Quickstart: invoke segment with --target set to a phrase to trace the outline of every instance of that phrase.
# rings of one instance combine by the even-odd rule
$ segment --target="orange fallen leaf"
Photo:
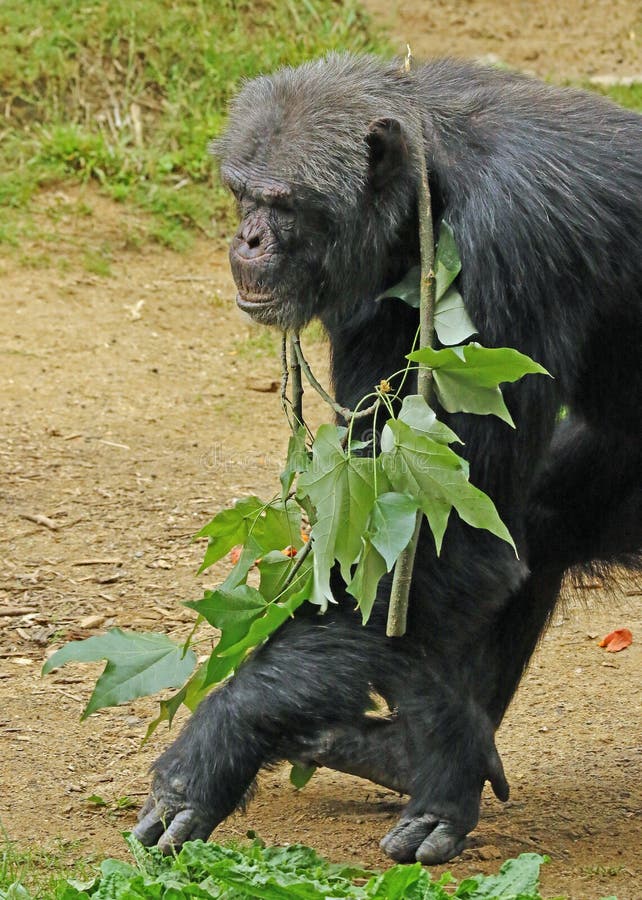
[[[229,553],[229,557],[230,561],[233,565],[237,564],[240,558],[242,550],[242,545],[238,545],[233,547]]]
[[[618,652],[625,649],[630,646],[633,640],[632,632],[626,628],[617,629],[603,637],[597,646],[604,648],[610,653]]]

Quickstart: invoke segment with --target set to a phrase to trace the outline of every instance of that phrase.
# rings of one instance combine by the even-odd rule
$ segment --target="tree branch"
[[[432,346],[434,334],[435,281],[434,270],[435,251],[431,201],[421,129],[419,127],[416,142],[419,170],[418,199],[418,213],[421,261],[420,304],[420,349]],[[423,512],[418,510],[414,533],[408,545],[396,562],[390,597],[386,633],[390,637],[401,637],[406,633],[410,587],[423,516]],[[418,373],[418,391],[430,406],[433,390],[431,369],[420,365]]]

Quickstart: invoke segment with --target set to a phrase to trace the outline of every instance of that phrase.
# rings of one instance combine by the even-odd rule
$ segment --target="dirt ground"
[[[425,3],[414,0],[365,0],[364,4],[378,20],[384,22],[397,52],[404,53],[408,43],[416,57],[445,56],[480,57],[502,62],[519,69],[558,81],[569,79],[584,80],[642,79],[642,5],[636,0],[542,0],[431,0]]]
[[[163,728],[143,750],[139,744],[156,704],[146,700],[78,722],[98,667],[67,667],[44,680],[38,674],[46,652],[61,641],[100,632],[113,624],[186,635],[193,615],[179,605],[220,580],[224,565],[196,578],[204,547],[190,536],[234,496],[272,494],[287,439],[273,382],[280,376],[274,341],[238,316],[224,250],[203,240],[184,256],[157,248],[134,249],[138,217],[88,191],[65,189],[44,194],[39,203],[40,241],[0,256],[1,439],[0,444],[0,824],[23,849],[63,851],[71,859],[125,854],[120,832],[134,824],[134,809],[147,793],[147,766],[169,738]],[[449,867],[457,877],[495,869],[502,858],[532,849],[552,856],[543,876],[544,894],[591,900],[613,893],[621,900],[638,900],[641,885],[640,828],[642,809],[641,684],[642,586],[623,576],[617,603],[592,583],[575,592],[549,629],[497,739],[512,787],[512,800],[503,806],[488,795],[469,849]],[[268,842],[306,842],[334,859],[386,865],[377,842],[402,809],[402,798],[364,782],[322,770],[301,794],[289,787],[286,768],[265,776],[247,814],[235,816],[216,832],[222,839],[254,829]],[[593,53],[598,33],[605,39],[607,72],[630,73],[642,67],[633,51],[620,66],[636,4],[610,3],[602,32],[595,19],[606,4],[592,4],[591,35],[583,46],[576,16],[587,4],[557,3],[536,42],[568,74]],[[473,25],[488,3],[433,3],[412,21],[413,46],[443,50],[455,15],[464,16],[462,53],[496,49]],[[615,656],[597,648],[597,638],[615,627],[631,627],[635,644]],[[110,273],[90,274],[100,253],[111,255]],[[530,66],[530,57],[513,42],[508,61]],[[573,44],[558,34],[563,13],[573,25]],[[435,46],[434,21],[441,22],[441,46]],[[539,9],[541,4],[516,4],[517,10]],[[106,807],[88,801],[92,794],[105,799]],[[324,349],[319,343],[312,354],[322,361]]]

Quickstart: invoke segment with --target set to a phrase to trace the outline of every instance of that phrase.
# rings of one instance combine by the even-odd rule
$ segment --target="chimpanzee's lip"
[[[260,307],[263,308],[272,304],[275,300],[274,295],[269,293],[260,293],[244,292],[238,291],[236,299],[237,304],[243,311],[251,313]]]

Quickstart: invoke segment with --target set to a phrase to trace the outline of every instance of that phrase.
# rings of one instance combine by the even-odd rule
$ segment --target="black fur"
[[[317,316],[330,335],[334,385],[338,401],[351,407],[383,377],[399,369],[417,328],[416,313],[396,301],[373,300],[418,261],[414,135],[422,134],[436,222],[445,217],[454,230],[463,265],[459,285],[483,345],[516,347],[544,364],[556,378],[531,377],[504,391],[518,430],[492,417],[450,416],[471,463],[471,480],[492,496],[520,547],[519,563],[505,543],[452,517],[438,562],[429,535],[422,535],[413,582],[408,636],[395,641],[384,638],[388,583],[383,584],[371,621],[363,630],[339,581],[334,586],[338,604],[323,618],[304,610],[252,656],[235,677],[206,699],[173,745],[156,762],[153,794],[137,830],[142,840],[166,847],[206,834],[238,805],[261,766],[292,756],[358,774],[410,793],[410,806],[381,845],[394,859],[442,862],[459,852],[478,818],[481,786],[488,778],[501,799],[509,794],[493,737],[556,601],[565,570],[590,563],[639,565],[642,546],[642,439],[640,426],[642,321],[642,119],[594,95],[552,87],[515,75],[444,59],[410,71],[372,58],[336,56],[249,82],[232,106],[229,130],[215,146],[224,179],[237,195],[243,219],[230,254],[241,307],[265,323],[295,329]],[[374,721],[365,715],[372,690],[383,696],[394,712],[388,720]],[[555,425],[561,404],[570,410],[567,420]]]

